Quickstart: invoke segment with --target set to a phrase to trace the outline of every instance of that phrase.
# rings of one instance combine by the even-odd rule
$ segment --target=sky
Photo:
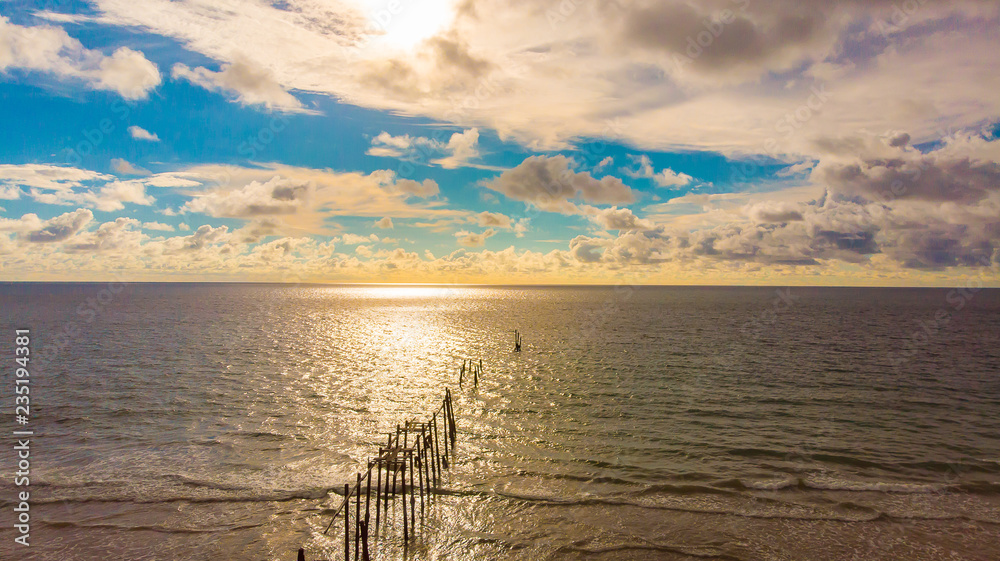
[[[217,281],[386,283],[1000,286],[1000,7],[994,0],[689,0],[142,0],[0,2],[0,281]]]

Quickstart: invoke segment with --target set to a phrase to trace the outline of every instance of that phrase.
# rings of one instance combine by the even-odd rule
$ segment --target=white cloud
[[[208,165],[193,167],[177,173],[182,179],[218,185],[207,189],[186,191],[190,199],[181,209],[185,211],[202,213],[212,216],[250,219],[265,216],[281,216],[287,232],[299,235],[303,233],[328,234],[331,226],[326,221],[333,216],[350,216],[390,218],[466,217],[470,212],[445,208],[446,200],[419,200],[438,193],[438,186],[432,179],[421,182],[399,178],[393,170],[377,170],[367,174],[356,172],[340,172],[271,164],[260,168]]]
[[[292,95],[276,81],[272,73],[265,68],[259,67],[249,60],[240,60],[223,65],[220,71],[215,72],[203,67],[190,68],[180,63],[174,65],[170,75],[175,79],[183,79],[211,91],[219,91],[235,96],[240,103],[246,105],[261,105],[272,110],[288,112],[301,112],[305,111],[300,101]]]
[[[371,139],[371,146],[367,152],[368,155],[403,159],[417,163],[427,163],[440,166],[446,169],[453,169],[466,166],[485,167],[471,162],[480,156],[478,145],[480,131],[476,128],[471,128],[459,133],[453,133],[446,143],[443,139],[406,135],[394,136],[384,131]]]
[[[593,171],[596,172],[603,170],[606,167],[610,166],[614,164],[614,159],[612,156],[608,156],[603,159],[596,165],[594,166]]]
[[[156,199],[146,193],[145,179],[122,181],[113,176],[83,169],[42,164],[24,164],[22,165],[0,165],[0,186],[14,195],[23,187],[29,189],[29,196],[38,203],[57,205],[84,205],[104,211],[122,210],[125,203],[147,206],[152,205]]]
[[[653,228],[654,226],[650,221],[638,218],[630,209],[614,207],[603,209],[596,208],[591,206],[585,206],[584,212],[592,222],[604,229],[609,230],[629,231],[630,230],[648,230]]]
[[[156,222],[146,222],[142,224],[142,229],[161,231],[175,231],[174,226],[168,224]]]
[[[527,233],[530,222],[530,218],[520,218],[514,225],[513,230],[516,237],[521,238],[525,237],[526,233]]]
[[[475,233],[463,230],[455,233],[455,236],[459,244],[466,247],[480,247],[484,245],[486,239],[495,235],[497,233],[492,227],[480,233]]]
[[[575,214],[581,212],[579,208],[572,200],[594,203],[626,203],[634,201],[634,196],[630,188],[619,179],[609,175],[599,180],[586,172],[574,172],[575,161],[562,155],[549,157],[543,156],[531,156],[513,169],[505,171],[497,178],[484,182],[485,187],[501,193],[512,199],[530,203],[543,210],[568,214]]]
[[[998,11],[995,2],[969,1],[923,4],[907,24],[883,35],[878,25],[893,19],[893,1],[861,2],[657,2],[605,3],[574,11],[569,21],[554,24],[545,5],[505,0],[477,0],[472,8],[456,10],[451,25],[422,44],[401,51],[390,38],[400,31],[375,29],[357,2],[298,3],[293,11],[279,4],[222,1],[212,4],[162,1],[96,0],[105,22],[146,28],[177,39],[196,52],[232,64],[252,53],[255,67],[273,69],[276,82],[287,88],[326,93],[349,103],[411,115],[419,115],[465,127],[486,127],[532,148],[563,148],[577,139],[616,137],[641,149],[703,148],[724,153],[761,153],[770,141],[777,153],[808,154],[808,139],[814,135],[841,136],[862,125],[878,129],[905,127],[917,141],[930,139],[941,121],[965,127],[1000,115],[1000,59],[980,55],[1000,49],[1000,38],[992,31]],[[775,124],[807,103],[816,80],[830,79],[830,100],[789,135],[775,130]],[[703,32],[711,35],[708,46],[687,51]],[[720,23],[723,8],[731,10],[728,23]]]
[[[348,233],[338,238],[335,238],[334,241],[347,245],[354,245],[370,243],[378,243],[380,240],[376,234],[372,234],[368,236],[365,236]]]
[[[394,229],[394,225],[392,219],[389,217],[383,217],[375,223],[375,226],[381,229]]]
[[[0,187],[0,199],[11,200],[15,200],[20,198],[22,193],[21,189],[18,185],[8,184],[2,184]]]
[[[688,185],[694,179],[689,175],[673,171],[669,168],[665,168],[658,172],[654,170],[650,158],[646,155],[639,156],[629,156],[630,159],[639,166],[635,169],[623,168],[623,171],[629,176],[635,178],[644,178],[653,179],[656,184],[661,187],[674,187]]]
[[[95,231],[82,233],[67,241],[64,245],[64,249],[68,252],[90,252],[138,250],[143,242],[147,237],[138,229],[139,221],[131,218],[120,217],[113,221],[101,224]]]
[[[112,169],[117,173],[124,175],[150,175],[150,172],[144,168],[138,167],[123,159],[117,158],[113,158],[111,162]]]
[[[448,155],[432,162],[446,169],[452,169],[466,165],[472,160],[479,157],[478,143],[479,137],[479,132],[477,128],[473,128],[460,133],[454,133],[444,148]]]
[[[93,213],[86,209],[78,209],[78,210],[58,216],[44,222],[34,229],[22,233],[21,237],[30,243],[51,243],[64,241],[81,230],[93,220]]]
[[[145,99],[149,92],[160,84],[161,80],[157,66],[145,58],[144,54],[122,46],[107,56],[96,50],[89,50],[59,27],[47,26],[26,27],[10,23],[6,17],[0,15],[0,71],[15,68],[50,73],[65,79],[81,80],[93,89],[114,91],[126,99]]]
[[[480,227],[495,227],[503,229],[510,229],[512,226],[510,217],[499,213],[484,211],[475,216],[476,221]]]
[[[108,181],[116,180],[113,176],[92,171],[69,167],[56,166],[44,164],[23,164],[19,165],[5,164],[0,164],[0,185],[59,191],[70,190],[77,187],[81,187],[87,182]]]
[[[303,183],[285,179],[276,176],[265,182],[252,181],[236,189],[218,189],[199,193],[182,207],[183,212],[196,212],[218,217],[247,218],[262,216],[295,214],[304,208],[311,201],[315,186],[307,182]]]
[[[138,126],[133,125],[133,126],[128,127],[128,131],[133,139],[154,142],[160,142],[160,138],[154,133],[152,133]]]

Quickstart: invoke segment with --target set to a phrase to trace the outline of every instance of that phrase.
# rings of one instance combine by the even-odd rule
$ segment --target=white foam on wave
[[[803,484],[808,488],[820,490],[864,492],[882,492],[889,493],[922,494],[941,493],[948,489],[948,485],[940,484],[876,481],[850,480],[832,477],[818,477],[814,476],[804,479]]]

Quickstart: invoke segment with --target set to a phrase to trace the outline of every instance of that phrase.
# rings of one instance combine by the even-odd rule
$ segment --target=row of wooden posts
[[[459,381],[460,388],[463,387],[464,377],[467,372],[473,376],[473,383],[474,387],[478,387],[478,381],[483,372],[483,364],[482,359],[479,359],[478,364],[471,359],[464,359],[461,367]]]
[[[386,447],[380,447],[376,458],[368,460],[366,473],[357,473],[355,486],[344,484],[344,498],[323,534],[328,534],[338,518],[343,515],[344,561],[358,560],[369,561],[374,557],[380,536],[401,516],[403,547],[407,548],[416,531],[418,522],[423,525],[432,498],[450,464],[449,458],[453,457],[457,434],[451,390],[447,389],[442,403],[425,423],[407,421],[403,426],[397,425],[395,433],[388,433]],[[305,550],[300,548],[298,552],[298,561],[305,561]],[[398,498],[401,508],[394,508]],[[354,511],[352,520],[352,502]]]

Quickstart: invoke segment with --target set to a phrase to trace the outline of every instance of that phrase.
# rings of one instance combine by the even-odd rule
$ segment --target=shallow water
[[[341,542],[322,533],[342,490],[396,423],[431,412],[448,386],[454,389],[459,429],[457,460],[410,559],[997,559],[1000,539],[1000,292],[903,289],[735,288],[510,288],[206,285],[7,284],[0,289],[7,328],[31,327],[33,352],[32,546],[25,551],[40,559],[292,559],[301,545],[315,558],[339,558]],[[482,358],[486,372],[478,388],[457,388],[458,367],[463,358]],[[0,553],[22,555],[9,524],[0,529]],[[9,476],[0,483],[0,503],[10,519],[15,489]],[[3,410],[12,409],[12,372],[3,371]],[[524,334],[524,352],[512,353],[512,330]],[[9,445],[0,455],[6,474],[15,463]]]

